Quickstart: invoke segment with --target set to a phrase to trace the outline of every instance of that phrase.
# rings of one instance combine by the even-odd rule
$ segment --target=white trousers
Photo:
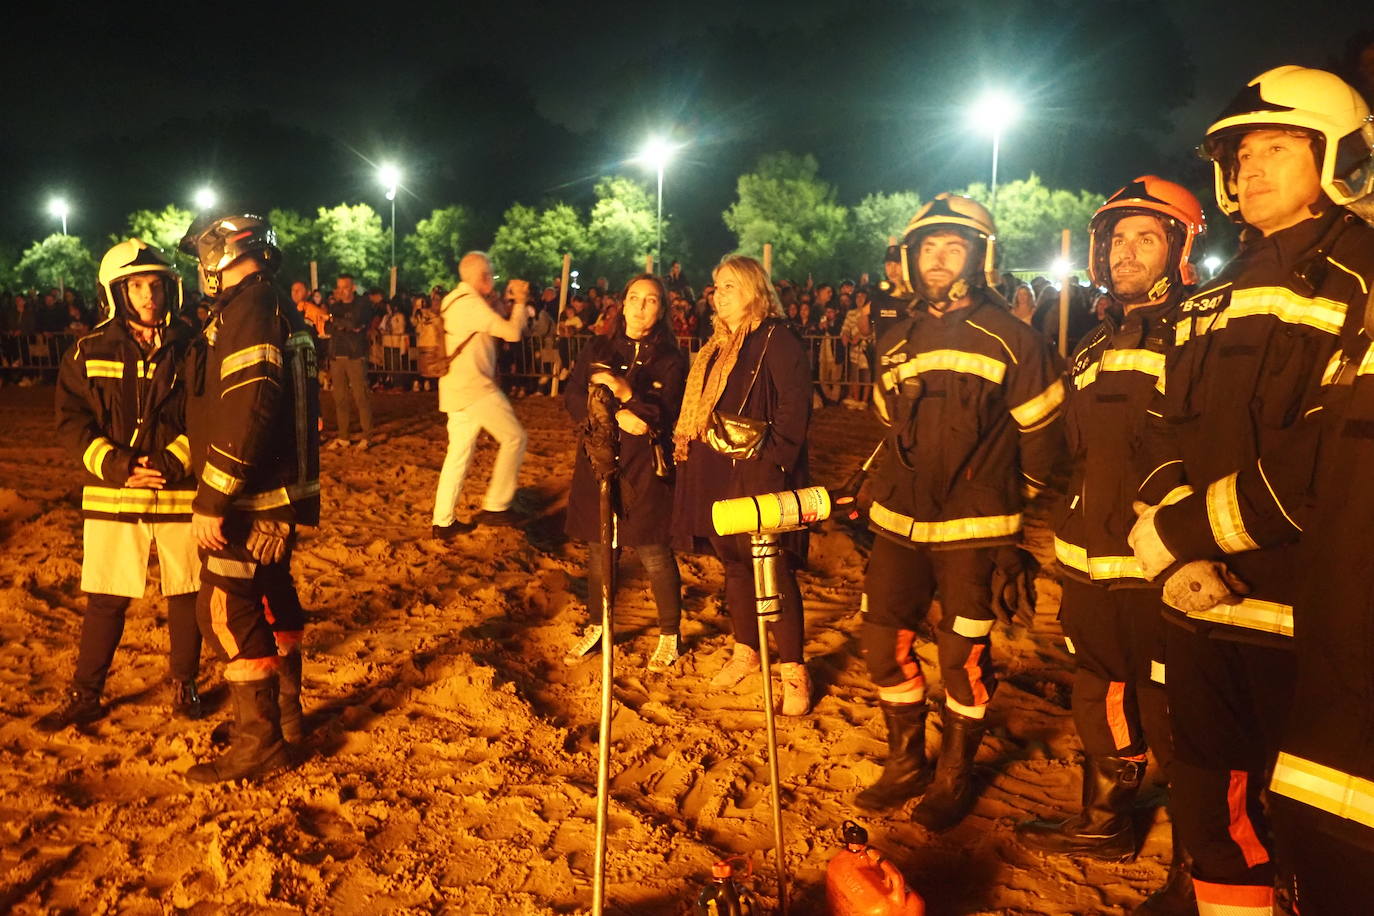
[[[504,394],[496,390],[463,409],[447,413],[448,447],[438,482],[432,520],[434,525],[447,526],[455,520],[455,509],[471,459],[478,433],[485,429],[498,443],[499,449],[482,505],[483,510],[496,512],[508,509],[515,496],[518,475],[526,451],[527,435]]]
[[[119,521],[104,519],[84,519],[81,589],[87,593],[139,598],[144,595],[151,546],[156,544],[162,594],[171,596],[198,591],[201,565],[189,521],[148,522],[143,520]]]

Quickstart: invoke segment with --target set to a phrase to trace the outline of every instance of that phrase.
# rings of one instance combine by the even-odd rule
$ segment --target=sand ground
[[[560,403],[541,396],[515,402],[531,434],[518,503],[534,516],[526,531],[484,528],[445,545],[429,538],[429,512],[445,441],[433,394],[374,395],[381,440],[365,451],[325,451],[323,525],[303,533],[294,568],[310,619],[305,641],[309,755],[297,769],[256,784],[191,789],[180,774],[211,750],[211,728],[225,710],[198,724],[170,718],[164,607],[153,590],[134,604],[106,694],[111,714],[90,728],[43,735],[32,722],[57,702],[71,672],[82,610],[78,463],[53,441],[50,388],[0,389],[0,911],[19,913],[575,913],[590,909],[600,664],[594,656],[570,668],[561,657],[585,618],[584,549],[561,534],[575,438]],[[757,675],[734,691],[710,692],[706,681],[729,655],[728,621],[719,599],[720,569],[713,559],[684,556],[685,635],[692,652],[668,675],[647,672],[655,616],[646,581],[634,561],[625,562],[618,614],[608,899],[610,913],[685,914],[717,857],[753,853],[755,889],[773,913],[767,768]],[[1041,603],[1033,627],[998,627],[993,640],[1001,678],[979,762],[985,785],[975,812],[957,828],[935,837],[903,815],[859,818],[936,914],[1122,914],[1163,880],[1169,843],[1162,812],[1142,810],[1142,823],[1158,821],[1133,864],[1049,858],[1020,849],[1011,830],[1017,820],[1076,803],[1079,747],[1068,712],[1069,664],[1056,621],[1059,588],[1047,573],[1038,582]],[[877,776],[885,749],[881,721],[857,649],[866,537],[832,521],[813,537],[811,569],[802,574],[808,655],[819,698],[810,717],[779,721],[787,853],[794,879],[793,914],[824,913],[823,875],[854,792]],[[861,460],[877,436],[868,417],[837,408],[817,412],[811,436],[816,482],[837,486]],[[206,655],[201,686],[221,708],[220,665]],[[484,437],[473,464],[475,484],[484,486],[495,448]],[[1032,527],[1030,543],[1043,557],[1049,535]],[[470,483],[463,518],[481,496]]]

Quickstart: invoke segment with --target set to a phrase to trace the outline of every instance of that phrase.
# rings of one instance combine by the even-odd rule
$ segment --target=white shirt
[[[452,361],[447,373],[439,379],[439,409],[444,412],[461,411],[487,395],[500,390],[496,382],[496,351],[494,337],[517,343],[521,338],[527,311],[524,307],[513,308],[511,319],[501,318],[468,283],[460,282],[458,286],[446,296],[440,307],[445,332],[444,353],[451,354],[472,335],[461,354]]]

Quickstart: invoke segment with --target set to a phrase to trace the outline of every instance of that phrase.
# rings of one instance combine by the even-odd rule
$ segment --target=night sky
[[[990,141],[966,125],[964,112],[982,87],[1000,86],[1022,99],[1026,117],[1003,137],[1000,180],[1022,178],[1034,169],[1050,185],[1108,192],[1140,172],[1155,171],[1209,193],[1208,167],[1190,155],[1209,119],[1247,79],[1278,63],[1338,67],[1351,36],[1374,25],[1369,0],[1346,0],[1300,7],[1284,2],[1216,3],[1176,0],[1065,3],[810,2],[702,1],[690,4],[369,3],[230,5],[196,4],[30,4],[9,12],[0,75],[5,101],[0,111],[0,242],[12,252],[57,229],[46,200],[62,193],[73,205],[69,230],[97,249],[132,209],[189,203],[196,187],[209,183],[225,198],[302,210],[349,201],[387,207],[374,166],[394,160],[404,173],[397,218],[403,233],[435,207],[460,202],[476,209],[488,234],[510,202],[588,201],[597,176],[620,173],[648,177],[628,159],[649,135],[660,132],[688,145],[666,175],[665,206],[708,260],[731,246],[719,214],[734,197],[734,182],[764,151],[813,152],[845,204],[873,191],[918,190],[924,195],[989,177]]]

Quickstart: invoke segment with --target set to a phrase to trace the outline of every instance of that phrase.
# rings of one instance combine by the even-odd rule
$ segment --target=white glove
[[[1178,560],[1164,544],[1155,527],[1154,518],[1161,506],[1149,506],[1141,501],[1133,502],[1133,507],[1139,517],[1128,535],[1128,542],[1141,565],[1145,578],[1152,580]]]
[[[1223,563],[1207,560],[1198,560],[1184,564],[1164,584],[1162,597],[1165,604],[1184,613],[1200,613],[1222,604],[1236,604],[1243,595],[1250,593],[1248,586],[1233,574]]]

